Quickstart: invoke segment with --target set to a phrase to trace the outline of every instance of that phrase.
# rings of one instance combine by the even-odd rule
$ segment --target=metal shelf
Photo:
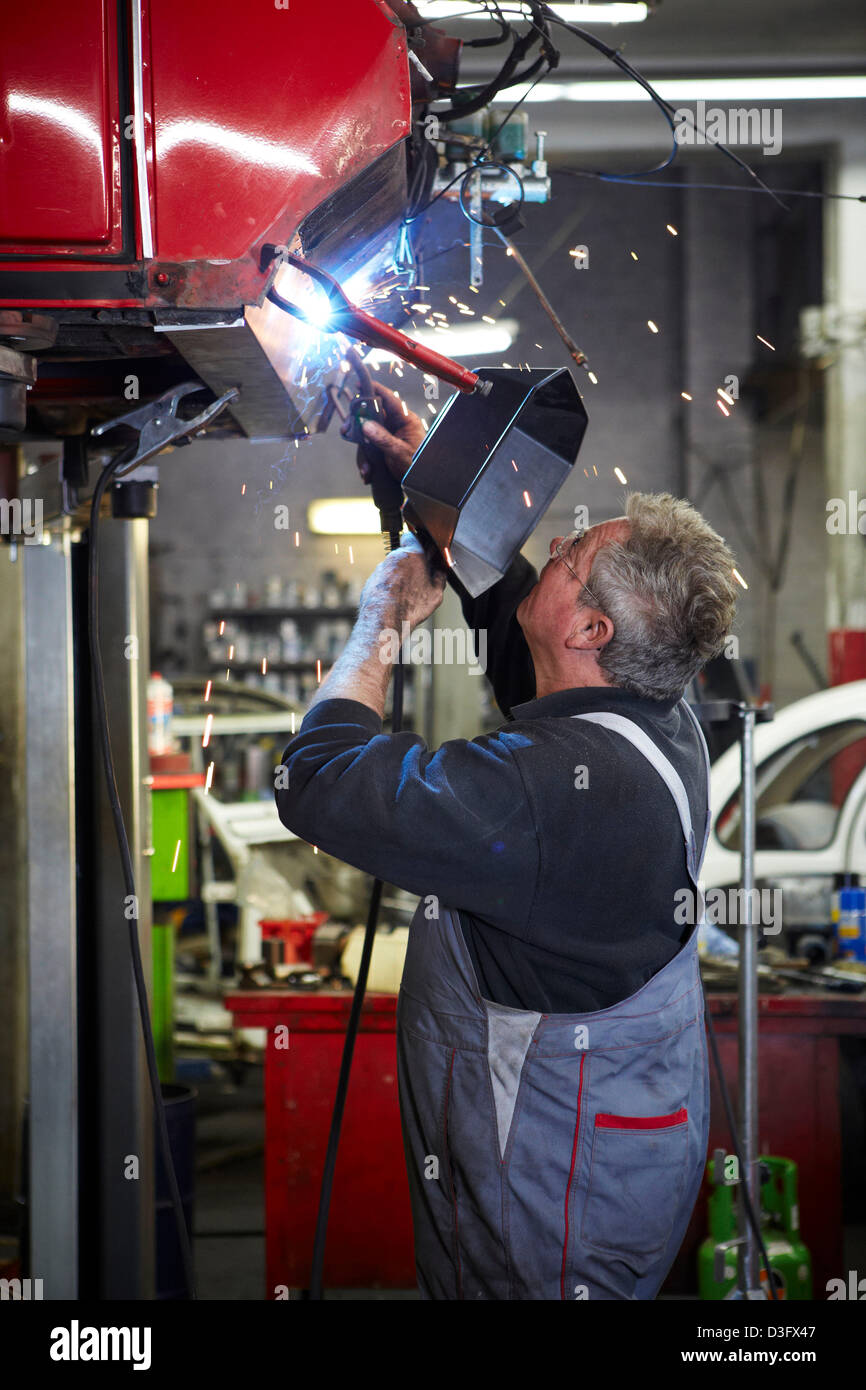
[[[315,670],[317,663],[317,659],[310,659],[293,662],[286,662],[278,660],[268,660],[267,672],[262,672],[260,659],[256,661],[238,661],[232,658],[232,661],[210,661],[209,666],[215,670],[222,670],[227,666],[233,672],[244,672],[253,671],[259,674],[284,673],[300,673]],[[330,667],[335,659],[322,662],[323,672]],[[408,665],[403,669],[411,674],[413,668]]]
[[[345,619],[357,617],[357,605],[331,607],[307,607],[285,608],[280,607],[242,608],[208,609],[208,618],[212,621],[227,621],[237,619],[275,620],[308,618],[321,620],[327,618]]]

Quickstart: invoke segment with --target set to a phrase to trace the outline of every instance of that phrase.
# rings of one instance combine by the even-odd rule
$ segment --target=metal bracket
[[[774,717],[775,711],[773,703],[766,703],[758,705],[734,700],[721,700],[690,703],[690,707],[699,719],[707,723],[723,723],[735,715],[753,714],[756,723],[771,722]]]
[[[744,1237],[736,1237],[728,1241],[717,1243],[713,1248],[713,1277],[716,1284],[721,1284],[727,1276],[727,1269],[726,1252],[736,1249],[744,1244]]]

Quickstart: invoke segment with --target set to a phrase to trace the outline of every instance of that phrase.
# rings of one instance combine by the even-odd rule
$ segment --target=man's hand
[[[437,556],[432,559],[413,535],[407,533],[402,536],[400,547],[389,554],[377,567],[367,581],[360,597],[359,614],[375,615],[383,624],[390,624],[398,628],[404,620],[413,628],[430,616],[441,603],[445,585],[445,568]]]
[[[416,414],[404,411],[400,400],[393,391],[377,382],[373,386],[384,410],[384,423],[365,419],[361,422],[365,438],[380,450],[391,473],[398,481],[402,480],[425,436],[424,424]],[[363,481],[369,481],[361,448],[358,464]]]
[[[395,655],[394,643],[385,641],[391,629],[401,640],[403,621],[413,628],[429,616],[441,602],[445,581],[444,564],[431,561],[416,538],[410,534],[404,536],[398,549],[390,553],[377,567],[366,583],[361,595],[357,620],[344,650],[310,702],[310,710],[323,700],[341,698],[364,703],[382,719]]]

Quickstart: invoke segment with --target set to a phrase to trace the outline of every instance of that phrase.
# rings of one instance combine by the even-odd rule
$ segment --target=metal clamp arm
[[[155,400],[94,427],[90,433],[97,438],[122,425],[139,430],[139,441],[136,449],[122,473],[131,471],[166,447],[199,431],[231,401],[239,396],[239,390],[233,387],[191,420],[182,420],[177,413],[179,403],[185,396],[207,389],[199,382],[186,382],[171,388]]]

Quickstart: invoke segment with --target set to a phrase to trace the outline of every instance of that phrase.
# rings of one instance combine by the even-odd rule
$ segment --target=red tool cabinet
[[[265,1068],[266,1140],[265,1158],[267,1297],[274,1298],[277,1287],[308,1288],[320,1179],[351,997],[275,991],[231,993],[226,1002],[238,1026],[268,1028]],[[841,1155],[838,1037],[844,1034],[866,1035],[866,1001],[838,995],[759,997],[761,1151],[792,1158],[798,1165],[802,1236],[812,1254],[815,1297],[822,1299],[828,1278],[843,1277]],[[335,1175],[324,1275],[325,1287],[410,1288],[415,1284],[410,1211],[399,1118],[395,1036],[396,997],[373,994],[366,999],[356,1048]],[[702,1193],[680,1252],[662,1293],[695,1294],[697,1247],[706,1234],[706,1193]],[[737,1080],[736,996],[712,995],[709,999],[727,1081],[736,1110]],[[717,1081],[711,1064],[712,1110],[709,1149],[729,1146]],[[288,1029],[288,1047],[277,1045],[286,1038],[275,1029]]]
[[[265,1062],[265,1189],[267,1298],[273,1299],[279,1286],[308,1288],[320,1183],[343,1045],[351,1004],[351,995],[253,991],[232,993],[225,999],[238,1027],[268,1028]],[[409,1289],[415,1286],[411,1217],[397,1096],[396,996],[369,994],[365,1000],[356,1044],[334,1180],[324,1270],[324,1287]]]

